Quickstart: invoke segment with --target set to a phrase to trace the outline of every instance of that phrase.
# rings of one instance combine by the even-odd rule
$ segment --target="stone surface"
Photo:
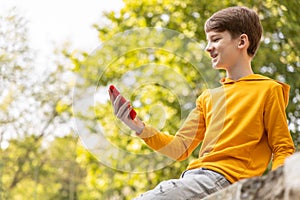
[[[285,183],[284,181],[285,189],[285,199],[283,200],[299,200],[300,198],[300,152],[286,159],[284,169]]]
[[[205,200],[300,200],[300,153],[296,153],[290,157],[286,159],[284,166],[280,167],[274,171],[269,172],[268,174],[264,176],[241,180],[242,181],[237,182],[221,191],[220,191],[205,198]]]

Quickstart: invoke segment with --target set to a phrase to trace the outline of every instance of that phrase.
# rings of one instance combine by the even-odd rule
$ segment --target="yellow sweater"
[[[260,75],[254,74],[242,78],[236,81],[226,78],[221,80],[222,86],[214,89],[206,90],[199,96],[196,102],[196,106],[191,112],[183,125],[174,136],[162,133],[147,125],[139,136],[153,149],[170,157],[177,160],[185,160],[202,141],[202,144],[198,158],[190,163],[187,169],[191,169],[203,167],[213,170],[222,174],[232,183],[245,178],[262,175],[266,169],[273,153],[273,170],[284,163],[285,158],[294,152],[294,145],[288,129],[285,109],[288,103],[289,86]]]

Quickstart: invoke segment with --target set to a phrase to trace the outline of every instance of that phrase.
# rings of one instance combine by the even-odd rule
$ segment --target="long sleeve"
[[[197,99],[197,104],[195,108],[191,111],[181,128],[177,132],[175,135],[169,135],[158,131],[150,126],[146,125],[143,131],[139,136],[141,138],[145,141],[148,146],[157,151],[175,160],[183,160],[187,158],[200,143],[204,139],[205,126],[205,122],[202,110],[200,101]]]
[[[288,98],[289,86],[282,84],[276,84],[271,90],[267,99],[264,114],[264,119],[265,129],[268,135],[268,141],[273,153],[273,162],[272,171],[278,167],[284,163],[285,158],[291,155],[295,150],[293,142],[289,132],[288,127],[285,110],[288,102]]]

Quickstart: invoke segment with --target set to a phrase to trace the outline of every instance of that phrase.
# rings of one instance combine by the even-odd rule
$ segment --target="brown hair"
[[[260,41],[262,34],[263,29],[258,16],[256,12],[246,7],[235,6],[237,7],[231,7],[223,9],[219,11],[214,14],[206,21],[205,26],[205,31],[208,32],[213,30],[218,32],[229,31],[232,37],[232,38],[236,38],[243,34],[247,34],[250,44],[247,50],[248,55],[254,56],[259,46]]]

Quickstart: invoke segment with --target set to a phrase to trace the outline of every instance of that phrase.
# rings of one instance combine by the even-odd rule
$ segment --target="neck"
[[[227,71],[227,77],[233,80],[239,80],[239,79],[249,75],[254,74],[252,70],[250,69],[247,71],[240,72],[234,73],[230,73],[232,72]]]
[[[238,64],[233,67],[230,67],[230,69],[226,70],[227,77],[233,80],[238,80],[243,77],[253,74],[253,72],[251,66],[251,59],[249,62],[241,63]]]

